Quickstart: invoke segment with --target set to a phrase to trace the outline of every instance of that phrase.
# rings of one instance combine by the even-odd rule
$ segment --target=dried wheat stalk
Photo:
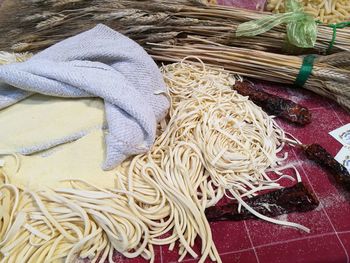
[[[5,0],[5,4],[0,11],[0,35],[7,37],[0,39],[0,49],[5,49],[10,46],[16,51],[38,51],[67,37],[88,29],[98,23],[104,23],[134,39],[144,46],[153,57],[160,61],[177,61],[188,55],[195,55],[210,64],[222,66],[241,75],[288,84],[293,84],[303,61],[301,57],[280,55],[256,50],[265,50],[282,52],[285,44],[285,29],[281,26],[255,38],[235,38],[234,33],[238,24],[245,21],[260,18],[263,13],[219,6],[208,6],[199,1],[182,0],[176,1],[153,0]],[[349,52],[342,53],[318,59],[311,77],[306,84],[306,88],[324,96],[332,98],[348,109],[350,108],[350,87],[346,84],[350,82],[349,59]],[[338,36],[334,51],[350,50],[350,28],[338,29]],[[333,30],[325,26],[320,26],[318,40],[314,51],[322,51],[327,48]],[[250,47],[250,50],[238,47]]]
[[[303,57],[297,56],[284,55],[235,47],[231,47],[210,43],[206,40],[196,38],[197,44],[176,45],[153,44],[147,50],[156,60],[174,62],[188,56],[195,56],[199,58],[209,65],[221,66],[225,69],[244,76],[286,84],[290,85],[294,84],[303,62]],[[310,90],[318,94],[332,99],[336,101],[346,109],[350,110],[350,73],[350,52],[345,51],[335,54],[316,58],[312,72],[304,87],[303,88]]]
[[[320,25],[317,42],[314,50],[302,50],[288,46],[286,42],[285,26],[279,26],[268,32],[256,37],[242,38],[235,37],[235,32],[238,24],[264,16],[268,14],[259,12],[235,8],[203,4],[207,1],[183,0],[176,1],[156,0],[6,0],[0,10],[0,35],[5,37],[0,38],[0,50],[6,50],[11,46],[13,51],[37,51],[45,48],[63,39],[89,29],[99,23],[103,23],[128,36],[146,47],[148,42],[169,44],[174,43],[186,44],[196,42],[186,36],[197,36],[220,44],[281,53],[306,53],[310,52],[323,53],[327,50],[334,30],[324,25]],[[350,51],[350,27],[337,30],[337,39],[332,52]]]

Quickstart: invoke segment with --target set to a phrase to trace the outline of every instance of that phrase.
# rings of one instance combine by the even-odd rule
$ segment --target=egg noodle
[[[17,172],[7,173],[3,168],[0,178],[0,262],[32,263],[49,262],[73,262],[79,258],[88,259],[92,262],[113,262],[114,250],[128,258],[142,257],[153,262],[155,257],[154,245],[167,245],[170,251],[178,245],[179,260],[183,260],[187,254],[203,263],[209,256],[210,260],[221,262],[219,254],[214,244],[210,226],[205,216],[205,209],[214,205],[225,196],[235,200],[242,206],[258,217],[267,221],[308,231],[305,227],[295,223],[281,221],[261,215],[248,206],[244,199],[257,195],[260,191],[281,188],[279,180],[283,178],[296,180],[282,172],[286,167],[281,163],[288,157],[281,152],[285,145],[286,135],[273,119],[247,98],[240,95],[231,88],[239,78],[221,69],[206,67],[202,62],[195,64],[184,60],[178,63],[165,65],[161,69],[169,89],[169,94],[172,104],[168,118],[160,125],[157,139],[152,149],[148,154],[138,155],[120,165],[114,172],[114,184],[109,187],[98,187],[98,177],[91,180],[72,179],[62,180],[62,187],[38,186],[34,189],[17,185],[13,179]],[[201,249],[197,253],[193,248],[196,239],[201,239]],[[18,164],[19,169],[27,157],[19,155]],[[296,169],[297,180],[301,181]]]

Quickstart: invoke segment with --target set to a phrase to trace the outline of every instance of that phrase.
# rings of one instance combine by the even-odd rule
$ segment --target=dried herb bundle
[[[281,53],[309,52],[324,53],[328,48],[333,36],[333,29],[325,25],[319,25],[317,42],[315,48],[310,50],[302,50],[287,45],[285,26],[279,26],[257,37],[239,38],[235,36],[236,28],[240,23],[263,17],[266,13],[246,10],[242,9],[205,4],[207,1],[185,0],[174,1],[158,0],[5,0],[0,10],[0,50],[6,50],[11,47],[13,51],[19,52],[24,51],[38,51],[63,39],[91,28],[98,23],[103,23],[124,34],[144,45],[149,42],[168,44],[172,43],[183,44],[192,43],[196,40],[187,37],[188,35],[201,37],[220,44]],[[350,50],[350,28],[337,29],[337,38],[332,52]]]

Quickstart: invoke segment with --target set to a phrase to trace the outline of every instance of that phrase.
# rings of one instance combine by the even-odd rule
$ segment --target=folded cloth
[[[99,97],[104,100],[106,117],[108,126],[108,133],[105,138],[106,148],[106,158],[103,165],[103,169],[112,169],[129,156],[146,152],[152,145],[155,139],[157,122],[164,118],[169,107],[169,103],[166,93],[166,87],[159,69],[150,56],[137,43],[115,31],[103,25],[99,25],[88,31],[67,39],[39,53],[25,62],[0,66],[0,81],[15,87],[1,85],[0,92],[0,109],[11,105],[35,93],[39,93],[51,96],[75,98],[88,97]],[[47,149],[53,146],[48,142]]]

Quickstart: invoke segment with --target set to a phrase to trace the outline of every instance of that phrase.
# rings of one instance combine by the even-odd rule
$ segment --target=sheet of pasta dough
[[[57,187],[70,187],[69,183],[62,183],[61,180],[74,179],[79,179],[84,180],[96,186],[104,188],[113,188],[115,171],[102,171],[101,166],[105,153],[104,140],[104,135],[102,130],[96,130],[76,141],[62,145],[48,155],[42,154],[36,154],[29,156],[20,156],[20,168],[16,174],[16,162],[14,157],[8,156],[4,157],[5,162],[4,171],[8,176],[11,184],[31,190],[42,190],[46,187],[56,188]]]
[[[20,167],[17,173],[15,159],[9,155],[4,157],[5,164],[3,170],[9,177],[10,182],[18,186],[32,190],[39,190],[48,187],[59,187],[70,186],[69,183],[62,183],[61,180],[72,179],[81,179],[100,187],[112,188],[114,183],[113,171],[105,172],[101,168],[105,155],[104,133],[102,129],[105,122],[103,101],[95,98],[73,99],[57,98],[36,94],[14,105],[0,111],[0,152],[15,153],[27,153],[33,151],[37,152],[30,155],[20,156]]]
[[[50,97],[36,94],[18,103],[0,111],[0,152],[13,152],[25,154],[29,154],[48,149],[60,144],[78,139],[95,129],[100,129],[104,124],[104,105],[102,100],[96,98],[76,99],[70,99]]]

